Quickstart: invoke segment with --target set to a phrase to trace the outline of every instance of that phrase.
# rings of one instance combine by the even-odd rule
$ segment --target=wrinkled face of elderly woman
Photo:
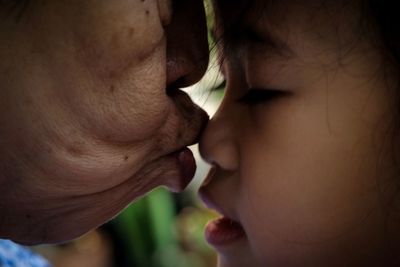
[[[2,1],[0,9],[0,102],[0,144],[1,148],[0,165],[0,237],[27,244],[59,242],[74,238],[110,219],[133,200],[159,185],[163,185],[174,191],[181,191],[192,178],[195,166],[192,154],[185,147],[194,143],[207,118],[206,114],[178,89],[199,81],[205,70],[208,62],[208,48],[203,6],[202,1],[132,0],[70,0],[44,1]]]

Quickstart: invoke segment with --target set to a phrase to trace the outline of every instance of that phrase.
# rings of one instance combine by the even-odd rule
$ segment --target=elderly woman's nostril
[[[190,86],[199,81],[203,76],[205,72],[208,64],[195,59],[189,60],[181,58],[182,55],[178,57],[178,55],[170,55],[170,59],[167,62],[167,87],[177,88],[181,88]],[[187,58],[190,56],[184,56]]]
[[[158,9],[161,23],[163,27],[167,27],[170,23],[172,18],[173,9],[173,5],[172,0],[158,0]]]
[[[199,0],[193,1],[180,0],[173,2],[174,6],[174,15],[170,24],[166,27],[167,47],[167,84],[174,84],[175,87],[187,87],[199,81],[202,77],[207,69],[209,54],[207,36],[206,20],[204,10],[203,1]],[[193,20],[197,21],[197,23],[187,23]]]

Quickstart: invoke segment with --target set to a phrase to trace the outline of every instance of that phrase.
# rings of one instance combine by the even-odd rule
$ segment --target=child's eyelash
[[[263,103],[265,103],[272,100],[277,97],[282,96],[283,92],[278,90],[270,89],[251,88],[247,90],[246,94],[239,98],[238,101],[240,103],[250,105],[255,105]],[[226,86],[226,80],[223,80],[220,84],[211,89],[213,90],[211,91],[220,91],[225,90]]]
[[[224,79],[221,83],[212,88],[211,91],[220,91],[225,89],[226,85],[226,80]]]
[[[246,28],[241,34],[241,39],[245,41],[245,42],[256,43],[265,43],[266,41],[265,39],[261,37],[261,35],[252,30],[248,28]],[[268,44],[271,46],[272,46],[272,44]]]
[[[282,92],[277,90],[271,89],[250,88],[245,95],[241,97],[238,101],[241,103],[246,104],[255,105],[268,102],[277,97],[282,95]]]

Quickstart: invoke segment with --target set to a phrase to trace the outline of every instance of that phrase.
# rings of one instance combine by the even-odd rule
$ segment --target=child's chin
[[[245,267],[249,266],[254,267],[264,267],[266,266],[259,263],[254,259],[251,257],[240,257],[236,256],[233,258],[228,257],[220,255],[219,256],[218,263],[218,267]]]
[[[242,240],[235,242],[225,246],[216,247],[218,254],[218,267],[245,267],[249,266],[254,267],[264,267],[266,266],[259,263],[254,255],[251,251],[249,244],[246,239],[242,239]]]

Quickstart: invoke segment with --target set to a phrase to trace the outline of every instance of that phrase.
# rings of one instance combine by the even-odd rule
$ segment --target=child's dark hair
[[[392,155],[397,167],[396,179],[397,183],[388,185],[386,186],[393,187],[386,191],[392,191],[391,202],[387,204],[387,210],[390,215],[395,218],[400,218],[400,157],[400,140],[399,136],[400,130],[400,52],[400,17],[398,13],[397,3],[394,1],[364,0],[370,16],[367,18],[372,19],[372,23],[376,28],[376,30],[379,35],[381,43],[381,51],[384,56],[384,62],[383,67],[386,66],[383,71],[388,71],[391,77],[395,76],[396,95],[397,105],[396,113],[390,131],[391,135],[390,139],[393,151]]]
[[[390,1],[368,0],[367,2],[373,19],[375,19],[375,22],[378,28],[378,30],[389,57],[388,59],[391,59],[393,64],[395,64],[397,68],[400,68],[400,18],[398,12],[397,3],[394,1]]]
[[[5,13],[1,15],[3,15],[10,16],[16,20],[18,22],[21,18],[28,7],[30,3],[30,0],[0,0],[0,8],[4,10]]]

